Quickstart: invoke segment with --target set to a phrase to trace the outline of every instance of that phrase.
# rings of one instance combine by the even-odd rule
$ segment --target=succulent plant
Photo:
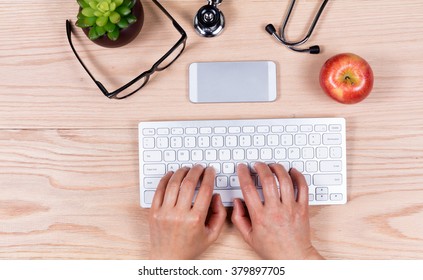
[[[81,8],[78,14],[78,19],[76,23],[77,26],[83,28],[89,28],[88,36],[92,41],[106,34],[110,40],[115,41],[119,38],[120,31],[137,21],[137,19],[132,13],[132,9],[136,2],[136,0],[76,0]]]

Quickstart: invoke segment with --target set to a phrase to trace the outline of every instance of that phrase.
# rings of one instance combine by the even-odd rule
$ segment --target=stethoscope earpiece
[[[308,48],[297,48],[307,42],[310,37],[311,36],[316,25],[328,1],[329,0],[324,0],[311,25],[306,36],[302,40],[295,42],[291,42],[286,40],[285,35],[285,30],[291,14],[295,4],[295,0],[292,0],[291,4],[289,8],[283,24],[281,30],[280,36],[276,33],[276,29],[272,24],[268,24],[265,28],[267,32],[288,48],[294,51],[299,52],[307,52],[311,54],[320,54],[320,48],[317,44]]]
[[[221,4],[222,0],[208,0],[208,4],[200,8],[195,17],[194,18],[194,27],[198,34],[205,37],[214,37],[218,35],[222,32],[225,25],[225,21],[223,13],[216,7]]]

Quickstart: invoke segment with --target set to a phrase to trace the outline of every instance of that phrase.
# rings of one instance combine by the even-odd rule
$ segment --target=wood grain
[[[164,71],[156,74],[143,90],[124,101],[109,100],[102,95],[77,62],[68,45],[65,33],[65,18],[75,20],[77,6],[74,1],[18,1],[12,5],[4,0],[0,0],[0,159],[0,259],[147,259],[149,249],[148,210],[139,208],[137,122],[148,120],[169,120],[298,117],[345,117],[347,121],[348,190],[349,200],[345,206],[310,207],[314,243],[324,256],[333,259],[423,259],[423,158],[423,81],[420,76],[423,69],[423,22],[421,18],[423,3],[417,0],[395,1],[330,1],[311,41],[322,45],[323,54],[315,56],[293,53],[276,43],[263,29],[268,22],[279,26],[288,1],[234,1],[224,2],[221,7],[227,19],[227,27],[222,35],[213,39],[199,38],[192,29],[192,17],[201,4],[193,0],[161,2],[184,28],[188,34],[187,48],[175,64]],[[278,99],[274,103],[193,105],[188,100],[188,67],[190,63],[200,61],[235,61],[240,60],[274,60],[278,66]],[[111,89],[116,88],[147,69],[170,48],[179,35],[151,1],[144,0],[145,24],[141,34],[132,44],[118,50],[107,50],[89,43],[79,31],[73,39],[78,50],[97,78]],[[327,58],[341,52],[352,52],[363,56],[372,65],[376,78],[375,87],[370,97],[360,104],[347,106],[335,103],[323,94],[318,84],[319,69]],[[229,221],[215,245],[200,257],[204,259],[257,259]],[[289,27],[288,38],[301,38],[320,2],[316,0],[299,1]]]

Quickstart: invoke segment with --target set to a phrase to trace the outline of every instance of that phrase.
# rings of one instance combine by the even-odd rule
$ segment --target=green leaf
[[[123,4],[124,0],[114,0],[114,2],[116,5],[116,7],[118,7]]]
[[[104,27],[107,32],[113,32],[115,30],[116,26],[116,25],[109,21],[108,21],[106,25]]]
[[[77,16],[78,19],[82,19],[86,17],[80,12],[79,12]]]
[[[82,9],[81,13],[85,16],[87,17],[91,17],[95,15],[94,14],[95,10],[89,7],[87,8]]]
[[[94,9],[96,10],[97,8],[97,3],[98,5],[97,1],[89,1],[89,6]]]
[[[120,14],[116,12],[113,12],[111,13],[109,18],[111,22],[116,24],[117,23],[119,22],[121,18]]]
[[[85,28],[90,27],[94,25],[96,21],[96,18],[94,17],[84,17],[77,20],[76,25],[81,28]]]
[[[117,6],[116,3],[112,2],[109,7],[110,12],[111,11],[114,11],[115,10]]]
[[[103,28],[105,27],[97,26],[96,27],[96,32],[99,37],[103,36],[106,32],[107,31]]]
[[[95,11],[94,14],[96,17],[100,17],[104,15],[103,13],[99,11]]]
[[[109,39],[113,41],[116,41],[119,37],[120,33],[118,28],[117,28],[112,32],[110,32],[107,34]]]
[[[103,26],[101,27],[105,26],[108,21],[108,18],[103,16],[98,18],[97,17],[96,24],[99,26]]]
[[[123,29],[128,27],[129,25],[129,24],[126,18],[122,18],[117,24],[119,27],[119,28]]]
[[[88,35],[90,40],[95,40],[99,38],[99,36],[96,31],[96,28],[92,27],[94,28],[91,28]]]
[[[130,0],[130,2],[128,6],[128,8],[132,9],[136,3],[137,0]]]
[[[85,0],[77,0],[77,2],[81,8],[85,8],[89,7],[89,5],[86,1],[85,3]]]
[[[125,17],[129,24],[132,24],[136,22],[137,20],[137,19],[134,15],[130,14],[132,15],[127,15],[129,16]]]
[[[121,7],[118,7],[116,11],[120,14],[125,16],[130,14],[131,13],[131,9],[128,8],[124,6],[119,6]]]

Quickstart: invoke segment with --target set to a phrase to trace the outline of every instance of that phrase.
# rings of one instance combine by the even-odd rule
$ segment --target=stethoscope
[[[326,5],[329,0],[324,0],[311,25],[306,36],[302,40],[295,42],[291,42],[286,40],[285,35],[285,30],[287,25],[293,9],[296,1],[292,0],[290,6],[286,15],[281,29],[280,36],[276,33],[276,29],[272,24],[268,24],[265,29],[268,33],[274,37],[281,43],[290,49],[297,52],[307,52],[311,54],[316,54],[320,53],[320,48],[317,44],[308,48],[297,48],[307,42],[311,36],[318,21]]]
[[[200,8],[200,9],[194,18],[194,27],[198,34],[205,37],[214,37],[220,34],[223,30],[225,24],[225,20],[222,12],[217,8],[222,2],[222,0],[207,0],[208,4]],[[329,0],[324,0],[311,25],[306,35],[302,40],[295,42],[287,41],[285,37],[285,30],[296,2],[295,0],[292,0],[282,26],[280,36],[276,33],[276,29],[272,24],[268,24],[265,29],[268,33],[272,35],[280,42],[290,49],[297,52],[308,52],[312,54],[316,54],[320,53],[320,48],[317,44],[308,48],[297,48],[307,42],[311,36],[318,21],[328,1]]]

